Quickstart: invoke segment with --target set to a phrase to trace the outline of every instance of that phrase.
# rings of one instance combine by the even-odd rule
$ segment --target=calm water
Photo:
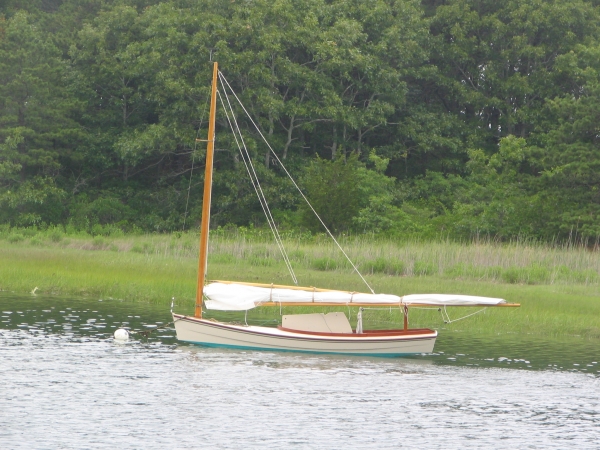
[[[600,342],[580,339],[544,340],[517,336],[479,337],[442,331],[434,355],[404,359],[385,359],[206,349],[178,343],[171,328],[156,329],[147,339],[138,335],[123,345],[112,341],[112,332],[123,325],[139,331],[152,330],[170,322],[168,307],[105,300],[17,297],[0,292],[0,448],[265,448],[395,448],[399,447],[450,448],[600,448]]]

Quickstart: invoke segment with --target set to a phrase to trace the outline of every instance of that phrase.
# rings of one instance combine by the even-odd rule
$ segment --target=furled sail
[[[310,289],[288,289],[280,287],[271,287],[255,286],[239,283],[229,283],[213,282],[204,287],[205,300],[206,308],[214,310],[248,310],[265,303],[296,304],[301,303],[317,305],[324,304],[390,305],[391,306],[403,304],[409,305],[413,304],[437,306],[479,306],[484,305],[491,306],[506,303],[504,299],[459,295],[435,294],[414,294],[401,297],[396,295],[356,293],[343,291]]]

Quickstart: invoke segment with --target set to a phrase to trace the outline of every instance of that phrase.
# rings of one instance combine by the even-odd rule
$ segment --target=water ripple
[[[356,447],[384,449],[400,447],[461,448],[596,448],[600,439],[600,385],[594,363],[584,344],[582,353],[547,361],[520,344],[504,341],[497,347],[485,339],[468,346],[468,339],[451,337],[442,342],[437,355],[407,359],[381,359],[208,349],[176,344],[171,330],[156,331],[156,338],[117,343],[110,338],[112,331],[126,320],[132,329],[143,330],[170,320],[163,309],[148,305],[56,299],[0,298],[3,321],[0,330],[0,448],[102,448],[120,446],[132,448],[261,448],[265,447],[326,448]],[[579,369],[573,370],[572,361],[579,361]],[[89,324],[106,324],[102,330]],[[564,352],[558,341],[558,356]],[[5,312],[18,310],[22,315]],[[71,327],[62,327],[66,319]]]

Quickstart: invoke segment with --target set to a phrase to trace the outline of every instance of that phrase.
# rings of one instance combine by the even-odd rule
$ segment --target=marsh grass
[[[342,245],[361,273],[373,275],[378,274],[400,277],[436,276],[449,279],[487,281],[497,283],[540,285],[569,284],[600,285],[600,260],[598,252],[575,246],[553,246],[519,242],[499,244],[489,242],[465,244],[453,242],[402,242],[380,241],[359,237],[342,239]],[[8,230],[0,230],[0,238],[6,243],[21,247],[25,242],[32,246],[79,250],[109,250],[115,253],[135,253],[148,256],[171,258],[175,260],[197,258],[197,237],[195,233],[177,233],[170,235],[148,235],[115,237],[79,235],[65,236],[58,228],[35,232],[30,229]],[[209,261],[261,267],[283,267],[282,258],[277,246],[260,237],[248,237],[237,233],[229,234],[221,232],[212,234],[209,250]],[[320,236],[316,236],[309,240],[305,237],[284,241],[293,266],[297,269],[312,269],[326,272],[349,273],[354,270],[335,245]]]
[[[557,247],[517,242],[502,245],[488,242],[465,244],[449,242],[397,242],[369,240],[365,238],[344,238],[341,243],[375,291],[397,294],[439,292],[501,297],[524,305],[517,309],[489,309],[466,320],[445,324],[438,310],[411,310],[411,326],[433,327],[451,332],[512,333],[528,333],[559,336],[566,334],[600,338],[600,259],[597,252],[574,246]],[[37,287],[44,293],[85,295],[167,303],[174,296],[183,310],[193,305],[197,265],[197,235],[190,233],[168,235],[110,236],[66,235],[56,230],[35,233],[0,229],[0,289],[26,293]],[[291,284],[277,246],[261,238],[213,232],[210,245],[208,278]],[[318,236],[310,239],[290,237],[284,242],[301,285],[360,291],[368,291],[335,246]],[[397,326],[401,321],[400,311],[393,310],[365,311],[365,326],[375,328]],[[279,308],[259,308],[248,313],[248,320],[257,323],[278,321]],[[449,314],[455,318],[474,312],[469,308],[453,308]],[[355,321],[356,310],[349,315]],[[246,320],[242,314],[237,320]]]

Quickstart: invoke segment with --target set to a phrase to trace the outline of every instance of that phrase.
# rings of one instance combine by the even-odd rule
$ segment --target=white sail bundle
[[[506,302],[503,299],[460,295],[434,294],[414,294],[401,297],[396,295],[356,293],[331,290],[289,289],[278,287],[264,287],[242,284],[213,282],[204,287],[206,308],[213,310],[249,310],[264,303],[273,302],[282,304],[301,303],[316,305],[320,303],[337,303],[341,305],[364,304],[371,304],[397,306],[403,304],[409,305],[414,304],[436,306],[493,306]]]

